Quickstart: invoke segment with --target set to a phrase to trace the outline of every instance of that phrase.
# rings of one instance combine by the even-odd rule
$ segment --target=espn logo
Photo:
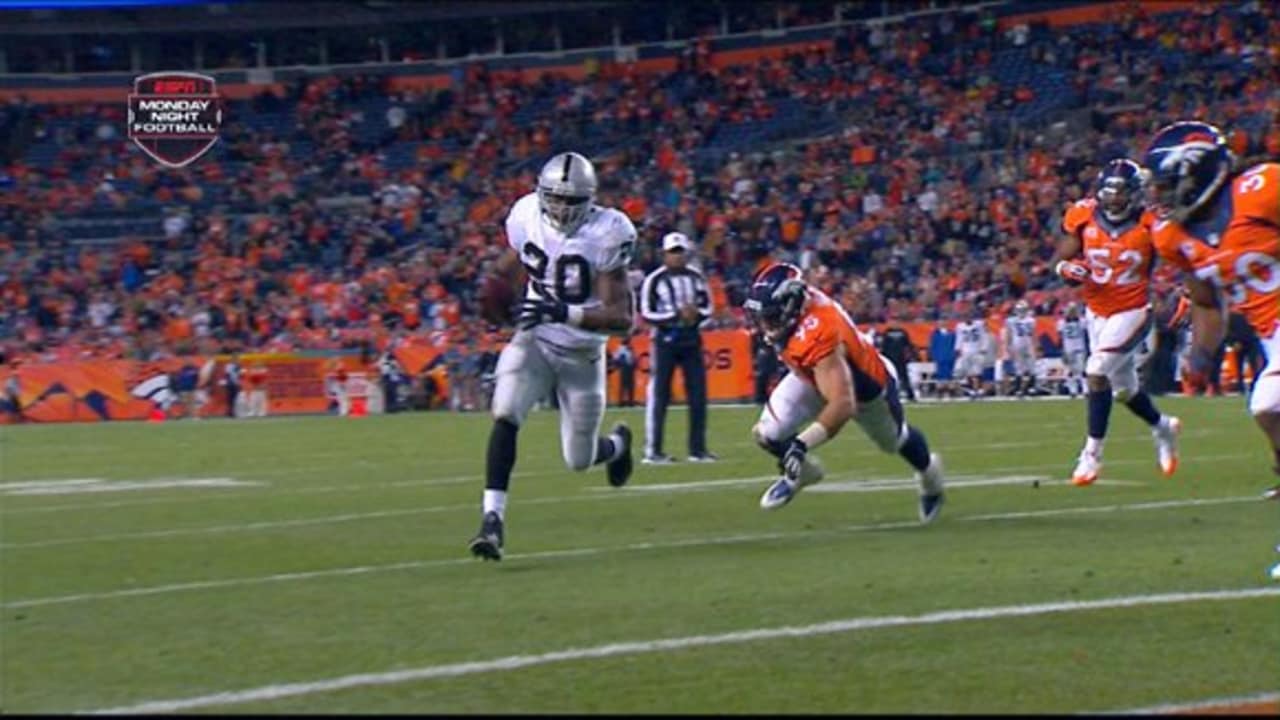
[[[194,94],[200,92],[199,88],[196,81],[192,79],[184,79],[180,80],[157,80],[152,83],[151,91],[155,94]]]

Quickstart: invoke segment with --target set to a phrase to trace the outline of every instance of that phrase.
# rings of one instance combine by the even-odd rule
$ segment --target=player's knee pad
[[[891,411],[886,400],[881,396],[860,407],[856,421],[866,436],[884,453],[895,453],[906,440],[905,424],[898,422]]]
[[[565,442],[562,448],[564,460],[567,468],[576,472],[583,471],[592,466],[595,460],[596,438],[592,437],[589,442],[575,439],[575,441]]]
[[[574,471],[582,471],[594,464],[600,427],[603,416],[604,404],[603,396],[597,396],[593,393],[571,393],[561,396],[562,422],[561,426],[562,454],[567,467]]]
[[[1112,372],[1108,378],[1115,401],[1126,403],[1141,391],[1139,378],[1135,368],[1130,362]]]
[[[1108,351],[1091,353],[1086,362],[1086,374],[1111,377],[1114,385],[1114,376],[1128,358],[1128,354]]]
[[[517,427],[523,424],[524,414],[516,403],[512,402],[510,398],[502,396],[496,390],[492,401],[491,412],[492,418],[496,421],[500,420],[508,422]]]
[[[753,440],[762,448],[768,449],[771,442],[777,439],[771,436],[766,427],[764,420],[760,420],[753,426],[751,431]]]
[[[1249,398],[1249,411],[1254,416],[1269,414],[1280,414],[1280,376],[1263,374],[1255,383]]]

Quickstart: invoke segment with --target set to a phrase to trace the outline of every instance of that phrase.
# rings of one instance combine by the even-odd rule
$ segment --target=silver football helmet
[[[538,177],[537,191],[540,209],[553,227],[567,235],[575,231],[586,219],[597,191],[597,180],[593,164],[583,155],[572,152],[556,154],[542,168]]]

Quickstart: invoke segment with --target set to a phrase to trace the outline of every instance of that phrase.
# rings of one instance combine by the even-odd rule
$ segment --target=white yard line
[[[201,581],[10,601],[3,604],[4,609],[43,606],[221,588],[239,587],[318,578],[477,563],[474,558],[464,558],[414,561],[381,565],[360,566],[291,573]],[[636,552],[660,549],[722,545],[780,539],[890,530],[921,527],[916,520],[844,526],[826,530],[741,534],[733,536],[697,537],[680,540],[637,543],[622,545],[508,554],[504,557],[509,560],[530,560],[550,558],[597,555],[618,552]],[[1074,507],[1035,511],[1035,516],[1082,514],[1097,512],[1143,511],[1214,504],[1260,502],[1256,495],[1207,499],[1103,506],[1095,508]],[[1025,511],[990,515],[955,517],[952,521],[977,521],[981,522],[1019,519],[1029,516]],[[942,522],[948,521],[944,514]]]
[[[1110,711],[1096,714],[1113,715],[1157,714],[1162,715],[1180,713],[1193,713],[1197,711],[1250,704],[1256,704],[1280,701],[1280,692],[1265,692],[1255,695],[1224,697],[1180,703]]]
[[[362,687],[384,686],[471,675],[502,672],[557,663],[679,651],[694,648],[722,646],[781,639],[804,638],[886,628],[945,624],[1115,609],[1201,602],[1220,602],[1280,596],[1280,588],[1244,588],[1225,590],[1123,596],[1084,601],[1066,601],[946,610],[913,615],[855,617],[807,625],[748,629],[712,635],[698,635],[616,643],[527,655],[520,655],[383,672],[355,674],[314,681],[267,685],[249,689],[172,699],[144,701],[136,704],[96,710],[93,714],[175,713],[201,708],[270,701]]]

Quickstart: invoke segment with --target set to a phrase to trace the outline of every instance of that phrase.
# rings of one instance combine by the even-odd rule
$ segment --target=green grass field
[[[1114,412],[1102,483],[1085,489],[1066,484],[1083,432],[1083,404],[1070,402],[967,403],[907,408],[944,459],[952,483],[942,517],[928,528],[916,525],[916,494],[900,459],[878,454],[854,426],[820,451],[829,477],[776,513],[757,507],[774,464],[750,443],[751,409],[713,408],[710,444],[720,464],[638,468],[627,489],[608,488],[602,467],[577,475],[563,469],[555,413],[535,413],[523,431],[507,520],[506,560],[482,564],[465,551],[478,525],[487,416],[447,414],[22,427],[0,429],[3,710],[10,713],[127,710],[285,713],[609,712],[792,713],[1105,711],[1280,690],[1280,585],[1265,578],[1280,538],[1280,505],[1258,499],[1272,480],[1264,441],[1237,398],[1161,401],[1184,420],[1182,468],[1173,480],[1159,476],[1149,433],[1120,406]],[[667,437],[683,439],[685,412],[672,411]],[[641,439],[640,411],[610,411],[610,418],[627,418]]]

